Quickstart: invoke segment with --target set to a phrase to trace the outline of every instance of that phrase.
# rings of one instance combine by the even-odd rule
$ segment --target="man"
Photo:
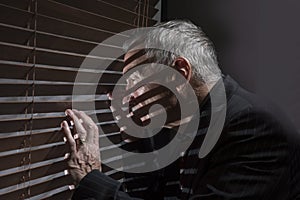
[[[147,34],[136,38],[128,42],[123,74],[130,74],[127,89],[129,89],[140,80],[158,73],[150,74],[157,69],[154,65],[138,72],[134,70],[140,63],[146,63],[149,59],[154,63],[161,63],[180,73],[183,78],[191,85],[199,103],[199,108],[192,108],[196,111],[192,117],[186,116],[185,120],[178,115],[180,109],[177,100],[164,89],[159,92],[159,96],[152,102],[161,102],[166,108],[168,116],[162,132],[167,133],[171,130],[175,130],[184,123],[189,125],[194,119],[194,115],[199,112],[200,120],[196,135],[182,157],[168,166],[148,176],[147,187],[141,198],[158,199],[168,198],[179,199],[278,199],[300,199],[299,171],[300,167],[299,140],[291,125],[284,121],[284,117],[274,112],[274,108],[262,102],[259,98],[243,89],[231,78],[221,74],[212,44],[199,27],[189,22],[179,21],[170,21],[159,25]],[[78,139],[74,139],[66,120],[61,124],[70,147],[69,171],[77,186],[72,199],[135,199],[126,193],[120,183],[108,177],[101,172],[99,149],[98,128],[91,119],[85,113],[75,110],[67,110],[66,112],[74,122]],[[226,100],[226,116],[221,133],[211,151],[204,157],[199,158],[200,151],[206,137],[212,136],[208,130],[211,123],[213,112],[213,98],[211,94],[215,93],[217,98],[222,92],[223,83],[225,88]],[[146,126],[152,115],[142,109],[150,105],[145,103],[147,99],[152,99],[160,88],[151,82],[132,92],[131,96],[127,101],[132,102],[129,107],[131,113],[130,117],[141,126]],[[157,149],[169,142],[157,144],[166,138],[160,136],[154,140],[153,149]],[[176,87],[182,96],[187,96],[185,86],[180,85]],[[126,138],[133,143],[140,143],[146,141],[133,137]],[[168,191],[171,176],[175,182],[176,187]],[[145,44],[142,51],[136,48],[141,42]],[[162,48],[158,49],[151,48],[152,44],[157,44]],[[171,75],[169,81],[177,80],[178,76]],[[140,105],[137,111],[133,109],[135,105]],[[224,106],[220,109],[224,111]]]

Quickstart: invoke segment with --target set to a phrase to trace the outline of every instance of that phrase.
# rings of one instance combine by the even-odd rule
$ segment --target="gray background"
[[[296,0],[193,0],[162,0],[162,21],[172,19],[188,19],[203,28],[203,29],[214,43],[218,54],[220,66],[224,72],[230,75],[240,83],[245,88],[269,99],[277,104],[281,108],[300,130],[300,117],[299,113],[300,107],[300,18],[300,1]]]

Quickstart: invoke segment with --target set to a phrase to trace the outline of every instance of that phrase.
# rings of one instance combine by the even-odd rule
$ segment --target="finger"
[[[108,91],[107,96],[109,100],[113,100],[112,93],[113,92],[109,92]]]
[[[96,144],[98,144],[97,142],[99,138],[98,128],[97,126],[91,118],[85,113],[81,111],[79,111],[75,109],[73,109],[74,114],[79,118],[82,119],[82,123],[84,127],[87,131],[87,138],[86,138],[88,142],[92,142]]]
[[[73,137],[70,129],[67,122],[65,121],[64,120],[61,124],[62,129],[66,138],[66,139],[70,146],[71,153],[76,153],[76,145],[75,141]]]
[[[67,111],[66,109],[67,116],[68,114],[73,121],[75,126],[76,131],[80,138],[86,138],[86,131],[83,126],[82,123],[82,119],[79,119],[75,114],[73,111],[68,109]]]
[[[93,121],[85,112],[76,110],[77,109],[74,109],[72,110],[75,115],[83,121],[81,122],[86,122],[83,124],[92,123],[93,123]]]

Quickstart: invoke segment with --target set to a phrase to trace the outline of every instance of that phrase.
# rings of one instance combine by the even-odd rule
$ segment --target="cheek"
[[[131,102],[132,104],[133,100],[135,103],[135,99],[144,94],[146,90],[145,89],[144,87],[141,87],[139,88],[130,94],[123,98],[123,104],[127,103],[125,102]]]

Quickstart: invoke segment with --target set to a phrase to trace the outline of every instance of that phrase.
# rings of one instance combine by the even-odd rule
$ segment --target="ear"
[[[191,78],[192,74],[192,70],[191,65],[187,59],[183,57],[180,57],[176,58],[173,65],[176,70],[180,73],[189,81]]]

